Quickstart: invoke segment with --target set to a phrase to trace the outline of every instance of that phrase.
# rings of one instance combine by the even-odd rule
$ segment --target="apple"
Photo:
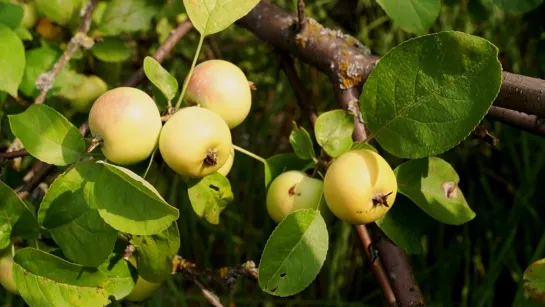
[[[38,18],[36,8],[34,2],[29,2],[31,3],[19,3],[19,5],[21,5],[24,10],[24,14],[20,25],[25,28],[29,29],[33,28],[36,23]]]
[[[276,177],[271,183],[267,191],[266,200],[266,204],[267,210],[271,218],[277,223],[281,222],[285,217],[297,210],[303,209],[318,208],[318,203],[321,214],[327,222],[331,214],[328,209],[323,200],[323,181],[309,176],[305,173],[301,171],[292,170],[283,173]]]
[[[249,82],[244,73],[239,67],[228,61],[215,59],[202,62],[195,67],[187,87],[186,100],[189,105],[199,105],[212,111],[220,115],[226,122],[231,130],[241,124],[246,118],[250,112],[252,100]]]
[[[217,114],[207,109],[201,107],[193,106],[183,108],[179,110],[170,117],[165,124],[160,134],[159,143],[159,150],[166,164],[177,173],[183,176],[192,178],[203,177],[220,169],[227,161],[232,149],[232,139],[231,132],[225,121]]]
[[[341,220],[353,224],[365,224],[373,222],[384,216],[393,206],[397,192],[397,180],[392,168],[382,156],[372,150],[356,149],[345,153],[335,159],[328,169],[324,178],[324,193],[326,202],[331,212]]]
[[[101,149],[107,160],[120,165],[128,165],[140,162],[149,157],[157,144],[162,126],[161,116],[156,104],[150,96],[141,90],[130,87],[118,87],[105,92],[95,101],[89,113],[89,127],[93,136],[101,141]]]
[[[13,259],[12,252],[11,247],[6,248],[0,252],[0,283],[6,290],[15,295],[19,295],[19,291],[17,289],[12,275]]]
[[[233,147],[231,150],[231,152],[226,162],[225,163],[217,172],[226,177],[229,173],[232,167],[234,162],[234,159],[235,151]]]
[[[152,296],[154,292],[158,290],[161,287],[162,283],[156,283],[150,282],[144,279],[140,276],[138,276],[135,286],[129,295],[124,298],[125,300],[133,302],[141,302],[147,299]],[[131,255],[129,258],[129,262],[136,268],[137,268],[135,257]]]
[[[108,90],[108,85],[99,77],[95,75],[88,76],[83,76],[81,83],[74,87],[70,97],[66,97],[69,101],[71,106],[77,111],[83,113],[88,112],[92,105],[92,104],[97,98]]]

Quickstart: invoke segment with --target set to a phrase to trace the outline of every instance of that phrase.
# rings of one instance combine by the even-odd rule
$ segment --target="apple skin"
[[[285,217],[297,210],[304,209],[316,208],[321,200],[319,209],[323,218],[329,223],[331,215],[323,199],[323,181],[309,176],[305,173],[300,171],[292,170],[283,173],[276,177],[271,183],[267,191],[266,200],[266,204],[267,210],[271,218],[277,223],[281,222]]]
[[[331,212],[339,219],[352,224],[365,224],[373,222],[384,216],[391,208],[394,204],[397,192],[397,180],[395,174],[390,166],[384,158],[374,151],[363,149],[356,149],[343,154],[333,161],[326,173],[324,180],[324,193],[326,202]],[[391,192],[390,196],[384,197],[388,206],[381,204],[375,204],[373,198],[382,195],[384,196]]]
[[[195,67],[187,88],[186,100],[189,105],[198,105],[211,110],[221,116],[226,122],[231,130],[241,124],[246,118],[250,112],[252,101],[250,85],[244,73],[239,67],[228,61],[215,59],[202,62]]]
[[[161,287],[162,283],[155,283],[149,282],[143,278],[139,275],[135,286],[129,295],[124,298],[125,300],[133,302],[141,302],[151,297],[155,291],[156,291]],[[129,261],[136,269],[136,261],[133,255],[129,257]]]
[[[108,85],[100,77],[93,75],[83,77],[82,83],[75,89],[75,95],[69,100],[70,104],[76,111],[84,113],[89,111],[91,107],[93,102],[104,93],[108,90]]]
[[[33,2],[27,3],[22,3],[22,2],[18,4],[23,7],[24,11],[24,14],[20,25],[25,28],[29,29],[33,28],[37,21],[38,20],[36,8],[34,3]]]
[[[233,147],[231,150],[231,152],[226,162],[225,163],[217,172],[226,177],[228,175],[232,168],[234,161],[234,159],[235,151]]]
[[[129,87],[118,87],[103,93],[94,103],[89,113],[89,127],[93,136],[102,138],[101,149],[106,158],[113,163],[121,165],[128,165],[140,162],[149,157],[157,144],[162,126],[162,120],[158,109],[152,98],[141,90]]]
[[[0,252],[0,283],[6,290],[15,295],[19,295],[19,292],[16,287],[12,274],[13,260],[13,256],[11,252],[11,247],[8,247]],[[15,249],[18,250],[18,248]]]
[[[159,150],[166,164],[177,173],[183,176],[194,178],[203,177],[220,169],[227,161],[232,149],[232,138],[230,129],[222,118],[217,114],[205,108],[193,106],[180,109],[169,118],[165,124],[161,132],[159,142]],[[215,153],[215,165],[205,162],[209,153]]]

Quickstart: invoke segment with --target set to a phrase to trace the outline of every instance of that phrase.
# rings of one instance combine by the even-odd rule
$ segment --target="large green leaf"
[[[168,204],[154,187],[142,178],[133,172],[125,168],[100,161],[95,164],[100,170],[94,184],[93,192],[90,196],[92,206],[97,208],[101,217],[111,226],[120,231],[136,235],[151,235],[159,233],[168,228],[173,222],[179,218],[179,213],[178,209]]]
[[[97,269],[86,268],[69,262],[51,254],[32,248],[28,247],[17,251],[14,257],[13,274],[14,281],[19,292],[22,297],[29,306],[51,307],[64,306],[105,306],[109,302],[108,298],[109,294],[103,286],[107,280],[101,273],[97,273]]]
[[[75,263],[91,267],[95,267],[103,263],[113,250],[117,235],[117,231],[102,220],[97,209],[91,206],[85,194],[89,189],[91,181],[96,178],[101,169],[93,162],[89,161],[76,164],[56,179],[48,190],[40,206],[38,217],[39,221],[50,233],[53,239],[61,249],[66,258]]]
[[[523,278],[524,288],[524,293],[534,301],[545,305],[545,258],[536,261],[531,264],[524,272]]]
[[[199,217],[203,217],[210,223],[215,225],[219,224],[219,217],[221,213],[234,199],[229,180],[221,174],[215,172],[201,178],[190,178],[187,184],[188,186],[188,195],[193,208],[195,212]]]
[[[263,252],[259,266],[259,284],[262,290],[270,294],[284,297],[299,293],[309,286],[319,273],[327,255],[329,239],[326,223],[317,209],[303,209],[294,212],[286,217],[276,228],[269,238]]]
[[[436,157],[411,160],[400,165],[394,170],[398,183],[398,192],[405,195],[429,215],[435,219],[445,224],[458,225],[468,222],[474,218],[475,214],[467,203],[462,192],[458,186],[459,180],[458,174],[448,162]]]
[[[317,118],[314,128],[317,142],[330,157],[337,157],[350,150],[353,142],[352,136],[354,128],[354,116],[340,109],[338,110],[334,110],[323,113]]]
[[[47,105],[39,104],[33,104],[26,110],[19,114],[8,116],[11,128],[13,132],[21,141],[29,153],[38,159],[47,163],[62,166],[74,163],[80,159],[85,152],[85,142],[79,130],[72,124],[60,113]]]
[[[75,9],[77,6],[76,0],[35,0],[36,9],[41,13],[53,21],[61,25],[66,25],[71,19]]]
[[[0,2],[0,22],[12,29],[16,29],[20,24],[22,20],[24,12],[23,7],[19,5],[14,3],[4,2]]]
[[[25,95],[34,98],[39,95],[39,91],[36,86],[36,82],[39,76],[51,69],[60,56],[60,52],[46,45],[36,48],[27,50],[26,55],[26,64],[22,81],[20,85],[19,90]],[[70,66],[68,62],[56,77],[51,89],[48,91],[48,95],[55,95],[60,91],[65,82],[67,73],[70,71]]]
[[[152,22],[152,18],[158,13],[160,8],[157,1],[151,0],[112,0],[104,10],[99,27],[103,34],[107,36],[115,36],[124,32],[134,32],[149,29]]]
[[[134,236],[130,241],[136,249],[134,254],[136,261],[139,275],[147,281],[157,283],[166,279],[172,272],[172,259],[177,253],[180,246],[180,236],[177,223],[175,221],[168,229],[158,234],[150,236]]]
[[[0,91],[5,91],[13,97],[18,97],[17,91],[23,77],[25,65],[25,49],[22,41],[14,31],[0,22]]]
[[[416,34],[425,34],[431,26],[432,26],[439,14],[441,6],[441,0],[407,0],[403,1],[395,0],[377,0],[378,4],[382,7],[388,16],[405,31]]]
[[[10,245],[12,236],[20,236],[25,239],[31,239],[37,237],[39,233],[39,226],[35,216],[27,206],[8,185],[0,181],[0,250],[5,248]]]
[[[360,99],[360,105],[366,125],[383,148],[394,155],[403,158],[420,158],[441,153],[455,146],[470,134],[485,115],[499,92],[502,79],[502,69],[498,57],[498,49],[487,40],[461,32],[447,31],[408,40],[394,48],[382,58],[369,76]]]
[[[264,165],[265,177],[265,186],[268,187],[272,180],[282,173],[291,170],[299,170],[303,171],[313,167],[315,163],[311,160],[307,160],[299,158],[295,153],[286,153],[284,154],[279,154],[271,157],[267,159]]]
[[[502,9],[508,12],[520,14],[528,12],[538,7],[544,0],[494,0],[497,5]]]
[[[222,31],[239,19],[243,17],[251,11],[259,2],[259,0],[240,0],[236,1],[230,0],[182,0],[190,19],[197,30],[204,36],[213,34]]]
[[[159,62],[152,57],[148,56],[144,59],[143,69],[147,77],[163,94],[170,102],[174,98],[177,93],[178,89],[178,82],[167,70],[163,68]]]

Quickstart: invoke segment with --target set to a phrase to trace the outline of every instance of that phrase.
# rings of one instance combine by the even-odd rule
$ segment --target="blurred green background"
[[[545,257],[544,211],[540,209],[545,198],[545,190],[538,185],[545,177],[545,139],[485,118],[483,123],[500,141],[495,148],[472,136],[442,156],[454,166],[461,178],[460,185],[469,204],[477,215],[473,221],[458,227],[432,223],[421,240],[424,250],[423,254],[409,256],[414,272],[429,306],[532,306],[522,296],[521,287],[523,271],[534,260]],[[261,252],[275,225],[266,212],[263,167],[260,162],[238,153],[229,177],[236,199],[222,214],[220,225],[212,225],[196,217],[178,180],[168,168],[158,163],[152,172],[150,181],[156,184],[168,201],[180,209],[181,255],[203,267],[216,268],[239,265],[248,260],[258,263]],[[242,125],[233,130],[234,143],[266,158],[279,153],[291,151],[288,139],[293,119],[310,129],[305,117],[299,111],[292,88],[281,70],[273,50],[248,31],[238,26],[231,27],[207,39],[200,58],[220,57],[239,65],[258,88],[253,93],[253,105],[251,114]],[[356,236],[350,225],[336,221],[330,228],[330,250],[322,271],[314,283],[298,295],[288,298],[277,298],[262,292],[255,281],[240,279],[232,292],[220,287],[211,287],[229,306],[383,306],[385,302]],[[545,4],[524,15],[507,14],[492,6],[493,0],[443,0],[441,13],[430,31],[456,30],[487,38],[500,49],[500,58],[504,70],[525,75],[545,78]],[[341,29],[357,38],[379,56],[398,44],[412,37],[394,25],[374,0],[308,0],[306,4],[307,15],[329,27]],[[166,1],[167,5],[150,30],[135,38],[138,54],[131,65],[113,65],[104,63],[80,61],[82,66],[104,78],[112,86],[118,86],[139,67],[141,59],[156,48],[174,26],[175,15],[183,12],[182,1]],[[174,276],[144,306],[207,306],[207,302],[194,284]],[[297,68],[319,111],[338,108],[330,83],[325,76],[308,66],[297,61]],[[198,39],[197,33],[193,31],[179,43],[173,56],[162,63],[182,83],[191,63]],[[270,2],[294,11],[297,1],[277,0]],[[8,181],[17,182],[24,173],[12,172]],[[73,115],[72,120],[76,124],[87,119],[83,115]],[[150,82],[143,82],[142,87],[151,93]]]

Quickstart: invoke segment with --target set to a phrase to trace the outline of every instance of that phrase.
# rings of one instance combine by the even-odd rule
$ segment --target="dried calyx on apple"
[[[327,205],[333,214],[341,220],[353,224],[365,224],[373,222],[384,216],[393,207],[397,192],[397,180],[395,174],[390,166],[382,156],[372,150],[356,149],[345,153],[334,160],[328,169],[324,178],[324,194]]]
[[[210,110],[219,115],[224,119],[231,130],[241,124],[246,118],[250,112],[252,100],[251,93],[251,84],[247,79],[242,70],[234,64],[224,60],[209,60],[203,62],[196,66],[192,75],[188,83],[186,100],[189,105],[197,105]]]
[[[104,155],[109,161],[121,165],[128,165],[140,162],[149,157],[157,145],[162,125],[161,117],[156,104],[150,96],[141,90],[130,87],[119,87],[114,89],[107,91],[97,98],[91,108],[88,121],[91,133],[100,143],[100,147]]]
[[[275,222],[279,223],[287,216],[295,211],[303,209],[319,209],[322,215],[326,221],[330,221],[332,216],[323,200],[323,181],[319,179],[310,177],[305,173],[300,171],[292,170],[283,173],[276,177],[271,183],[267,191],[266,200],[266,204],[267,210],[270,216]]]

